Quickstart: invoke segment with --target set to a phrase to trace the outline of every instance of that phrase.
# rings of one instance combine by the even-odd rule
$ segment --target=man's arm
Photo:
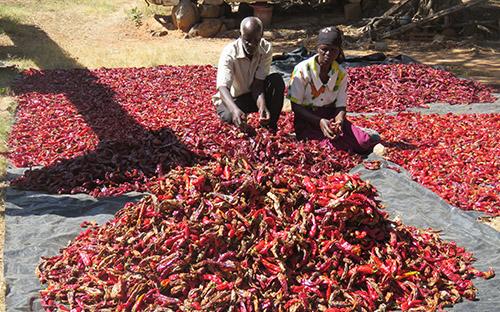
[[[217,74],[217,88],[220,93],[221,99],[223,104],[231,113],[232,118],[232,122],[237,126],[241,126],[246,120],[246,116],[237,106],[230,92],[230,87],[233,82],[233,60],[230,55],[229,51],[225,49],[222,53],[219,60]]]
[[[263,39],[261,41],[261,46],[258,48],[264,50],[264,53],[257,68],[255,75],[254,80],[251,87],[252,96],[256,101],[258,109],[261,114],[261,119],[265,115],[269,116],[269,112],[266,106],[264,94],[264,81],[269,74],[272,61],[272,47],[271,43]]]
[[[230,93],[229,88],[228,88],[224,86],[220,86],[218,89],[220,93],[223,104],[231,113],[232,117],[232,121],[235,125],[239,127],[243,125],[242,124],[246,123],[246,116],[241,109],[239,109]]]

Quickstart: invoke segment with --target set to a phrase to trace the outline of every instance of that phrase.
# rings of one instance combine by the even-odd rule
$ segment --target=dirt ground
[[[189,64],[216,64],[222,47],[238,36],[237,31],[229,31],[219,38],[207,39],[200,38],[184,39],[185,34],[177,30],[167,30],[168,34],[158,37],[151,34],[159,29],[159,25],[154,18],[154,14],[168,14],[171,8],[153,8],[145,6],[144,1],[116,0],[112,2],[102,1],[39,1],[3,0],[0,12],[0,50],[0,60],[17,68],[0,71],[0,97],[4,98],[17,71],[28,68],[116,67],[151,66],[162,64],[178,65]],[[356,35],[356,27],[346,24],[341,13],[335,12],[327,14],[320,12],[316,14],[300,14],[275,16],[271,27],[265,31],[265,37],[273,42],[275,53],[287,52],[302,45],[313,50],[315,34],[323,25],[340,24],[346,35],[346,55],[364,55],[376,52],[383,52],[388,55],[405,54],[425,64],[440,65],[460,76],[480,81],[491,86],[500,92],[500,68],[499,64],[500,42],[469,38],[459,41],[432,38],[426,41],[388,40],[377,49],[373,43],[353,40],[352,36]],[[0,274],[3,274],[4,207],[0,204]],[[136,20],[130,14],[134,8],[142,12],[139,28],[134,25]],[[12,111],[6,103],[0,106],[0,114],[12,115]],[[495,218],[488,223],[500,231],[500,218]],[[4,310],[4,296],[0,294],[0,311]],[[0,281],[0,292],[4,289],[3,277]],[[5,143],[6,137],[0,138]]]

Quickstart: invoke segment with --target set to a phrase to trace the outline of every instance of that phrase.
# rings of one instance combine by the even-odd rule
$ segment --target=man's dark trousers
[[[269,127],[273,130],[277,130],[277,123],[283,106],[285,85],[280,73],[274,73],[269,75],[268,75],[264,81],[264,93],[266,104],[266,106],[270,113],[270,120]],[[256,99],[253,98],[251,93],[246,93],[234,98],[235,104],[246,114],[256,112],[258,112],[258,108],[256,104]],[[231,123],[232,121],[232,114],[223,103],[217,106],[217,113],[222,120]]]

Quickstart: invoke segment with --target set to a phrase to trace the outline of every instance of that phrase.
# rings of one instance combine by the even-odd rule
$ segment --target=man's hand
[[[265,126],[269,124],[270,117],[270,113],[266,106],[264,97],[263,96],[259,96],[257,100],[256,104],[258,108],[259,118],[260,124],[263,126]]]
[[[241,128],[242,127],[246,125],[246,115],[241,109],[237,108],[232,112],[232,121],[236,126]]]
[[[333,140],[334,139],[336,138],[336,135],[332,129],[330,128],[329,123],[330,123],[329,120],[325,119],[321,119],[319,124],[321,130],[325,136],[326,137]]]

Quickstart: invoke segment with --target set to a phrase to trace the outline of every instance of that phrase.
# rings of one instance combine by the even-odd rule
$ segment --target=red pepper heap
[[[474,276],[492,277],[493,271],[481,272],[472,267],[473,256],[454,243],[443,242],[435,232],[408,227],[388,219],[376,197],[375,188],[357,177],[343,174],[326,175],[319,179],[308,176],[299,168],[287,165],[275,167],[264,164],[256,167],[243,158],[233,162],[223,158],[205,165],[173,170],[157,183],[153,194],[136,204],[128,204],[116,214],[114,219],[102,226],[91,225],[55,257],[43,258],[36,272],[47,288],[40,293],[46,310],[79,311],[89,310],[138,311],[156,311],[160,308],[195,311],[373,311],[378,308],[409,310],[415,308],[431,311],[458,302],[462,297],[473,300],[476,292],[471,280]]]

